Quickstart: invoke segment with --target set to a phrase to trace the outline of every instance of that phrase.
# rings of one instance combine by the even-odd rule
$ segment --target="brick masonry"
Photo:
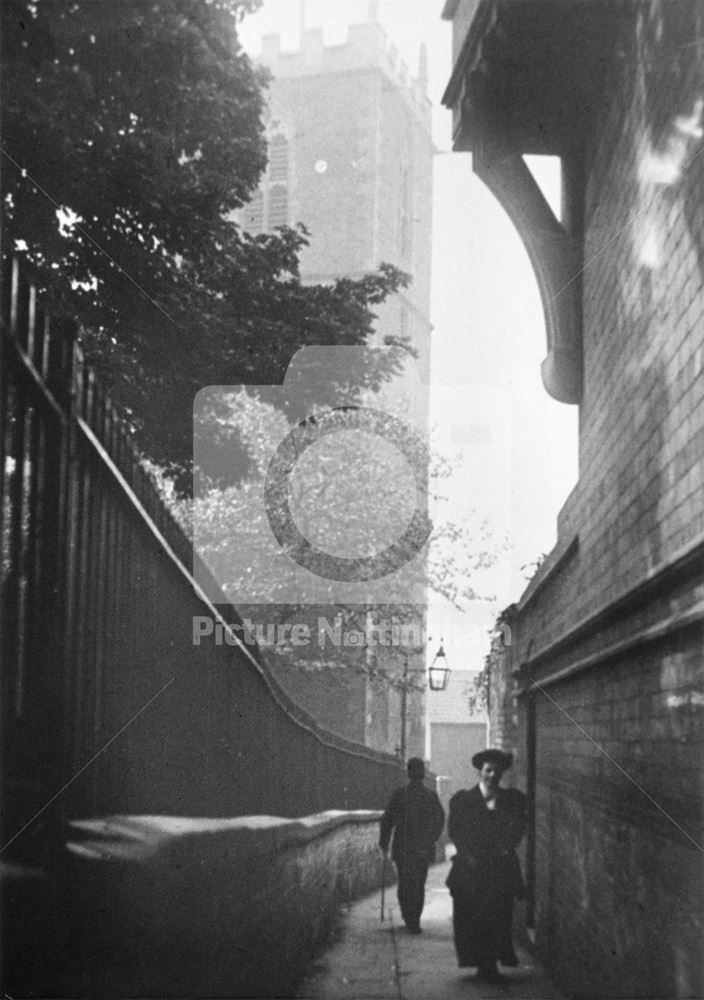
[[[559,542],[520,601],[513,620],[513,645],[496,657],[494,726],[502,744],[517,749],[514,780],[533,794],[535,815],[527,855],[538,947],[559,984],[573,997],[691,997],[703,994],[702,782],[704,714],[704,507],[702,485],[704,470],[704,86],[701,70],[704,47],[704,11],[699,4],[633,4],[623,32],[604,63],[605,99],[588,133],[585,147],[583,317],[584,392],[580,410],[580,480],[559,517]],[[506,703],[515,669],[523,690],[518,718],[510,719]]]

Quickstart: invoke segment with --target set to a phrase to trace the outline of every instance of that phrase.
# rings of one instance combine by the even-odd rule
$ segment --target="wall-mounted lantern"
[[[439,648],[428,670],[429,688],[434,691],[441,691],[446,690],[448,684],[451,671],[447,663],[447,659],[442,642],[442,639]]]

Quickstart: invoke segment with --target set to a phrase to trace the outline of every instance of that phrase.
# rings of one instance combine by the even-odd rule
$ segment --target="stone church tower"
[[[412,284],[379,307],[375,335],[378,344],[387,336],[407,338],[417,353],[416,363],[423,383],[429,382],[430,295],[433,147],[431,132],[431,105],[427,95],[427,59],[421,48],[417,75],[412,75],[376,20],[374,4],[370,4],[368,23],[350,25],[344,44],[325,45],[322,29],[302,31],[299,51],[282,51],[280,35],[265,35],[257,61],[271,72],[266,125],[269,148],[268,166],[256,194],[239,218],[249,232],[265,232],[277,226],[302,222],[310,232],[310,245],[301,256],[302,280],[322,284],[342,277],[360,278],[386,261],[411,274]],[[399,688],[331,661],[330,671],[316,672],[275,667],[277,675],[292,696],[326,726],[347,737],[391,753],[426,756],[424,653],[379,649],[373,662],[400,674],[408,652],[407,675],[414,685],[405,698]],[[418,632],[424,634],[424,592],[418,594]]]
[[[258,61],[272,72],[268,113],[269,164],[258,191],[243,214],[243,225],[251,231],[264,231],[279,225],[303,222],[311,233],[311,244],[302,257],[302,276],[310,282],[328,282],[340,277],[359,277],[375,269],[382,260],[395,265],[412,275],[412,284],[380,309],[378,334],[408,336],[418,352],[418,364],[425,377],[428,371],[432,205],[432,170],[431,105],[427,95],[427,68],[423,51],[417,77],[412,77],[377,22],[349,26],[346,44],[325,47],[322,29],[304,31],[300,51],[282,52],[279,35],[265,36]]]

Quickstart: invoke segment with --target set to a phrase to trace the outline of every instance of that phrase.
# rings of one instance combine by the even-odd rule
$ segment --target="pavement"
[[[499,985],[476,982],[475,970],[460,969],[457,965],[452,935],[452,900],[444,884],[450,864],[444,863],[431,868],[426,886],[426,901],[421,923],[423,934],[411,935],[402,922],[397,902],[395,885],[387,888],[385,894],[385,921],[380,920],[381,891],[353,904],[343,919],[340,939],[321,956],[297,994],[299,1000],[425,1000],[461,998],[465,1000],[491,1000],[495,998],[520,998],[524,1000],[564,1000],[564,996],[548,978],[534,956],[516,942],[520,963],[517,969],[501,969],[502,981]]]

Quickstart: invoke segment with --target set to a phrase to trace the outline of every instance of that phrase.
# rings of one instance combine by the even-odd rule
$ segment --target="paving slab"
[[[431,868],[426,888],[426,903],[422,919],[423,934],[411,935],[404,926],[398,908],[395,885],[385,892],[385,921],[380,920],[381,893],[377,892],[352,905],[343,918],[340,940],[321,956],[297,994],[299,1000],[425,1000],[461,998],[468,1000],[491,1000],[497,998],[516,1000],[565,1000],[564,996],[546,976],[539,963],[519,944],[516,949],[520,960],[519,968],[501,970],[503,977],[501,984],[487,984],[476,981],[475,970],[458,969],[452,937],[452,900],[444,884],[450,865],[442,864]]]

